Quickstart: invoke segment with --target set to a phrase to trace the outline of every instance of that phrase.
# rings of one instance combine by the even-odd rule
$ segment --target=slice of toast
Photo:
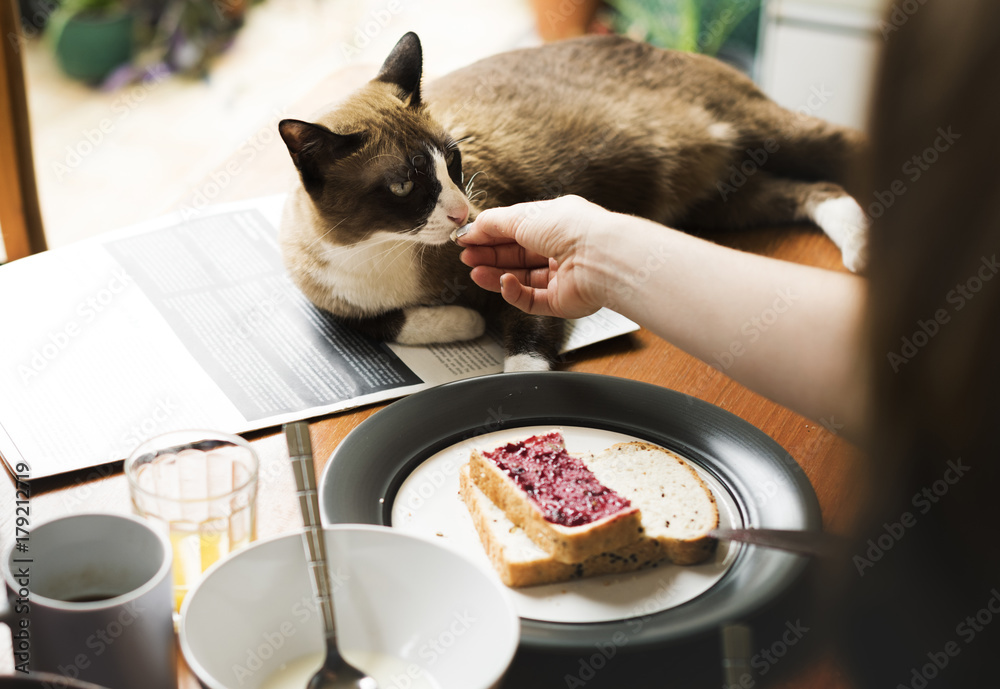
[[[580,578],[631,571],[659,562],[667,553],[657,541],[650,539],[640,539],[616,552],[604,552],[575,564],[559,562],[533,542],[522,529],[509,520],[503,510],[496,506],[476,485],[471,477],[470,467],[467,463],[460,469],[460,494],[468,509],[483,547],[504,584],[511,587],[526,587],[567,581]]]
[[[473,450],[469,464],[471,477],[477,487],[541,548],[560,563],[576,564],[605,552],[615,551],[639,539],[643,530],[640,511],[596,480],[581,461],[566,454],[561,433],[552,432],[515,443],[509,443],[488,453]],[[593,509],[595,514],[588,514],[587,509]]]
[[[460,494],[469,511],[483,546],[504,583],[513,587],[531,586],[605,574],[628,572],[665,560],[681,565],[697,564],[712,555],[716,542],[707,533],[718,525],[718,509],[711,491],[693,469],[682,459],[666,449],[644,442],[620,443],[594,455],[583,455],[579,458],[607,485],[627,497],[641,510],[644,533],[638,540],[616,550],[603,551],[579,563],[561,563],[539,546],[478,488],[471,475],[471,463],[462,468],[460,475]]]
[[[694,564],[704,561],[714,550],[716,541],[707,534],[719,525],[718,507],[710,489],[688,462],[669,450],[647,442],[635,441],[616,444],[601,452],[580,457],[600,481],[631,501],[641,512],[645,536],[658,541],[666,551],[666,556],[675,564]]]

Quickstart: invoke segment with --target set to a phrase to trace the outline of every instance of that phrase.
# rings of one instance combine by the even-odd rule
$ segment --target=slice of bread
[[[590,491],[580,493],[578,483],[569,479],[558,462],[579,465],[580,460],[566,455],[561,434],[553,432],[506,445],[486,454],[474,449],[469,464],[472,479],[478,488],[540,547],[558,562],[576,564],[602,553],[617,550],[640,539],[643,529],[639,510],[608,491],[605,486],[593,485],[607,496],[622,504],[615,512],[581,524],[566,525],[550,521],[541,505],[548,503],[551,513],[553,496],[576,491],[576,497],[590,500]],[[513,462],[518,460],[516,449],[538,449],[539,466],[518,467],[510,471],[530,484],[531,495],[488,455]],[[594,477],[581,465],[580,472],[572,475],[592,482]]]
[[[718,526],[719,514],[717,505],[711,491],[694,469],[683,459],[669,450],[647,442],[635,441],[617,444],[601,452],[580,458],[600,481],[631,501],[641,512],[646,537],[657,541],[664,547],[667,557],[675,564],[695,564],[704,560],[713,552],[716,542],[707,533]]]
[[[666,552],[656,540],[641,539],[615,552],[604,552],[575,564],[559,562],[533,542],[522,529],[509,520],[503,510],[493,504],[472,480],[470,468],[467,463],[460,469],[460,494],[468,509],[483,547],[504,584],[511,587],[526,587],[567,581],[580,578],[631,571],[654,564],[666,557]]]
[[[632,571],[665,560],[681,565],[698,564],[711,555],[717,542],[707,535],[718,523],[718,509],[711,491],[688,463],[665,448],[643,442],[620,443],[594,455],[580,455],[581,459],[604,484],[630,499],[641,510],[644,533],[638,540],[617,549],[602,551],[577,564],[560,562],[537,544],[479,489],[472,476],[472,462],[462,468],[460,475],[460,494],[469,511],[481,542],[502,581],[509,586],[518,587],[560,582],[577,578]]]

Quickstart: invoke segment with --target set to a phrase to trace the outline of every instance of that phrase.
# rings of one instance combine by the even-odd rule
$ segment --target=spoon
[[[732,541],[765,547],[779,549],[800,554],[821,557],[837,556],[844,544],[844,540],[827,532],[815,531],[789,530],[762,528],[717,528],[709,532],[709,536],[721,541]]]
[[[307,423],[298,422],[284,425],[285,433],[305,529],[302,534],[314,595],[322,616],[326,647],[324,664],[311,678],[306,689],[377,689],[376,682],[344,659],[338,650],[332,591],[330,587],[324,537],[321,523],[309,428]]]

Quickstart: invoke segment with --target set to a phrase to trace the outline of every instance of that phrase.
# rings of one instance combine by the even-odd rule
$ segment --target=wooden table
[[[850,528],[858,506],[857,484],[862,460],[860,452],[836,434],[836,419],[819,425],[787,410],[737,384],[720,371],[688,355],[643,329],[636,333],[592,346],[571,354],[561,369],[622,377],[667,387],[693,396],[730,411],[767,433],[797,460],[813,484],[821,506],[825,529],[842,534]],[[130,508],[126,483],[118,464],[35,483],[31,507],[35,521],[82,511],[128,512]],[[301,526],[283,440],[277,428],[249,436],[262,459],[258,510],[260,538],[286,533]],[[797,227],[754,231],[717,239],[722,243],[792,261],[841,270],[838,250],[814,228]],[[219,202],[247,198],[287,190],[295,181],[295,172],[278,136],[256,137],[255,141],[268,140],[249,165],[244,165],[212,201]],[[850,687],[835,656],[822,649],[794,661],[795,649],[789,649],[789,659],[775,665],[776,669],[789,668],[781,679],[766,686],[846,689]],[[321,473],[328,457],[353,428],[386,405],[375,405],[310,421],[317,475]],[[321,105],[357,87],[374,74],[375,68],[367,65],[332,75],[287,112],[287,116],[308,119]],[[6,506],[14,491],[13,479],[6,473],[0,480],[0,493]],[[195,689],[198,684],[181,660],[179,687]],[[10,671],[8,642],[0,635],[0,671]],[[178,199],[178,208],[191,198],[190,190]],[[7,529],[8,514],[0,515],[0,525]],[[241,157],[220,163],[219,170]],[[262,123],[262,132],[275,123]]]

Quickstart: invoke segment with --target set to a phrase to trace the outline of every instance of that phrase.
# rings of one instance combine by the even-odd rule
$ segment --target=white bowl
[[[519,619],[508,593],[491,573],[452,550],[429,539],[405,534],[387,527],[360,525],[338,525],[325,528],[340,647],[360,665],[366,653],[388,654],[397,661],[382,689],[416,687],[413,676],[426,671],[441,689],[472,689],[496,686],[512,660],[520,635]],[[181,611],[180,646],[190,668],[207,689],[256,689],[295,659],[324,650],[321,619],[313,600],[301,538],[298,533],[252,544],[213,566],[186,598]]]

